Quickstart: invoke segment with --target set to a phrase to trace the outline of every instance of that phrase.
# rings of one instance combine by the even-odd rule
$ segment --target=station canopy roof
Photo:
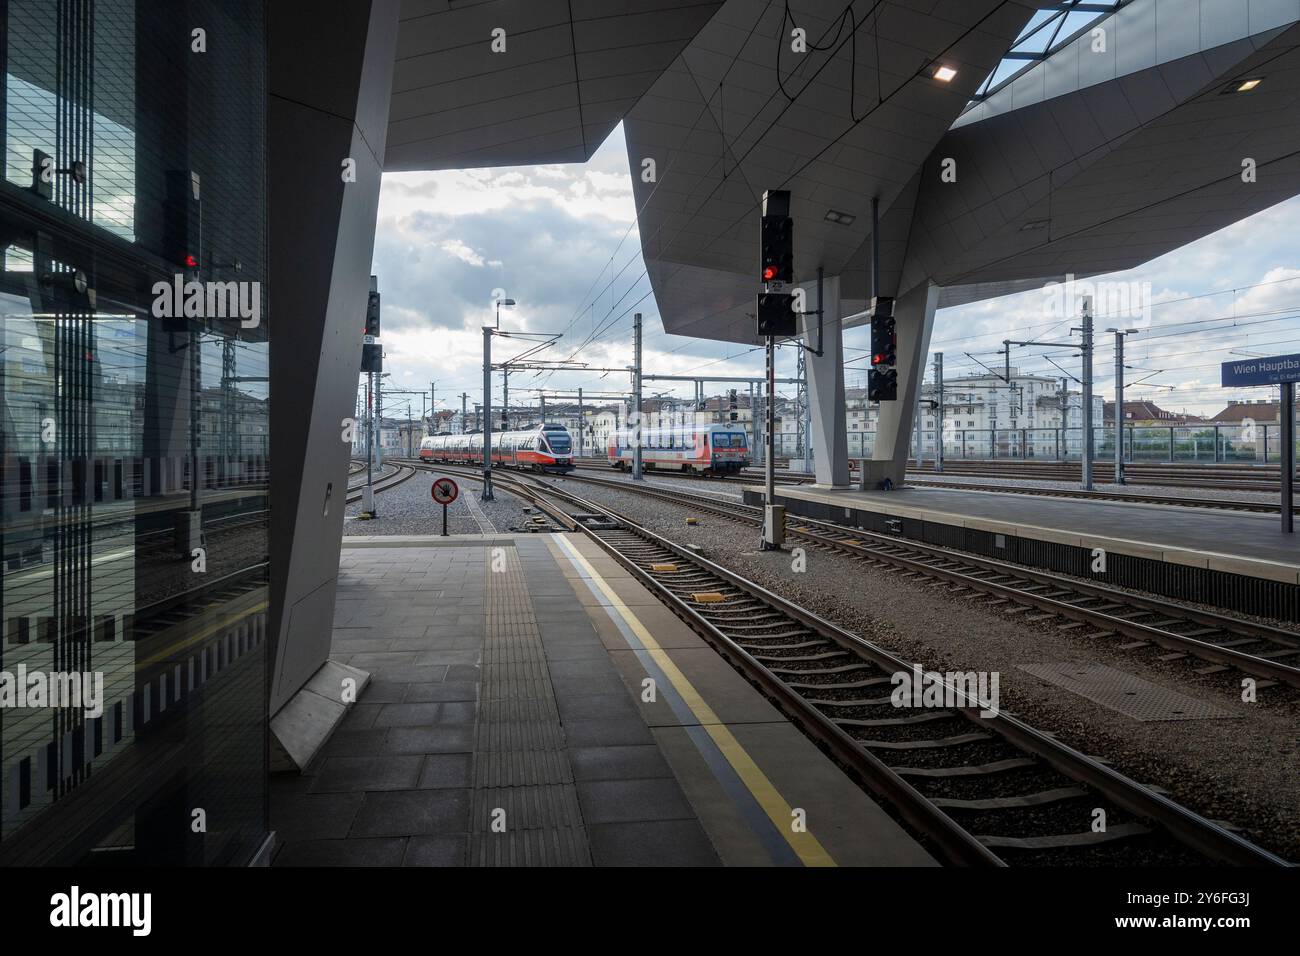
[[[880,200],[881,293],[899,295],[928,281],[940,286],[943,306],[1024,290],[1065,275],[1090,276],[1130,268],[1300,193],[1300,0],[723,0],[403,0],[385,166],[389,171],[585,161],[622,119],[646,269],[667,332],[753,343],[759,208],[766,189],[791,190],[797,280],[839,276],[841,317],[860,312],[870,296],[871,200]],[[507,54],[492,52],[492,30],[506,29]],[[807,52],[793,49],[794,29],[806,30]],[[1241,177],[1243,156],[1256,165],[1253,180]]]

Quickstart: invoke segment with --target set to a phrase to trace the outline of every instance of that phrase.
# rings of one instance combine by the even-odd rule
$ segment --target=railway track
[[[1070,577],[819,520],[800,517],[787,519],[787,535],[820,548],[846,554],[867,563],[949,583],[955,591],[988,595],[992,605],[1008,605],[1006,611],[1040,623],[1058,619],[1063,627],[1078,631],[1081,640],[1129,639],[1128,648],[1153,647],[1167,651],[1162,660],[1186,659],[1205,664],[1196,670],[1204,676],[1233,668],[1261,679],[1300,688],[1300,633],[1282,629]],[[689,493],[637,486],[624,482],[571,475],[565,479],[593,483],[671,502],[759,528],[763,518],[760,508]]]
[[[952,676],[932,675],[943,687],[944,705],[917,709],[895,706],[891,689],[916,669],[909,663],[609,509],[532,476],[501,475],[493,481],[544,510],[563,526],[587,534],[642,582],[858,780],[930,840],[937,854],[951,864],[980,866],[1197,864],[1286,865],[1286,861],[1059,741],[1003,711],[984,707]],[[478,472],[440,469],[475,480]],[[1106,823],[1101,833],[1093,824],[1103,813]]]
[[[403,483],[413,477],[417,469],[407,464],[397,464],[392,466],[393,470],[375,479],[373,483],[373,491],[377,494],[391,489]],[[361,500],[363,496],[364,482],[360,484],[349,484],[346,500],[346,504],[352,504]]]

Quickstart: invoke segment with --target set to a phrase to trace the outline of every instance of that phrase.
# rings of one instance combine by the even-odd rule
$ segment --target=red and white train
[[[708,425],[680,425],[642,428],[641,433],[643,467],[649,470],[681,471],[709,476],[738,472],[751,464],[748,437],[744,429],[737,425],[712,424]],[[632,466],[636,429],[622,429],[611,433],[607,459],[611,466],[624,471]]]
[[[542,472],[567,473],[573,469],[572,440],[566,428],[558,424],[545,424],[526,430],[491,434],[493,464]],[[483,464],[483,433],[477,433],[428,436],[421,441],[419,457],[426,460],[453,463]]]

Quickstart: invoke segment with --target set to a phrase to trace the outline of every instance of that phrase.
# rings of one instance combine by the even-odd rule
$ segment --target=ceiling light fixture
[[[954,79],[957,74],[957,70],[949,66],[941,65],[934,70],[933,77],[940,82],[947,83]]]
[[[1223,94],[1245,93],[1250,92],[1257,88],[1263,81],[1264,77],[1254,77],[1241,80],[1237,80],[1230,83],[1222,90]]]
[[[850,214],[839,212],[835,210],[829,210],[825,217],[826,221],[847,226],[852,224],[856,217]]]

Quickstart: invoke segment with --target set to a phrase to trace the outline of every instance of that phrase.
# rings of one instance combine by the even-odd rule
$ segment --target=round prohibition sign
[[[444,505],[449,505],[457,499],[459,492],[458,486],[454,480],[445,476],[434,481],[431,488],[431,496],[435,502]]]

